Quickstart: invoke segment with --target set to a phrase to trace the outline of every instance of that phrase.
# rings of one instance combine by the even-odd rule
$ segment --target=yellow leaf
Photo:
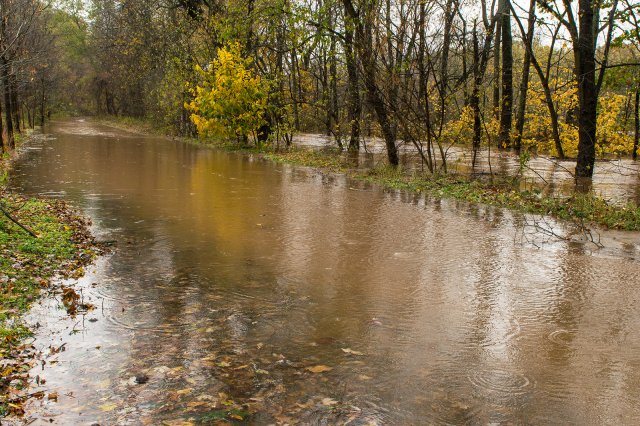
[[[324,365],[316,365],[318,366],[308,367],[305,369],[313,373],[321,373],[330,371],[334,368]]]
[[[112,411],[118,407],[118,405],[114,403],[107,403],[100,406],[99,405],[100,410],[104,412],[108,412]]]

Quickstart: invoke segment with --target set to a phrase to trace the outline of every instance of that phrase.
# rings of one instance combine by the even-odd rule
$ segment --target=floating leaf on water
[[[324,365],[316,365],[318,366],[308,367],[305,369],[313,373],[321,373],[330,371],[334,368]]]
[[[345,354],[350,355],[363,356],[364,354],[364,353],[350,349],[351,348],[341,348],[341,349]]]
[[[323,398],[321,402],[322,402],[322,404],[326,406],[330,406],[338,404],[338,401],[331,398]]]
[[[108,412],[112,411],[118,407],[118,405],[114,403],[107,403],[100,406],[99,407],[100,410],[104,412]]]

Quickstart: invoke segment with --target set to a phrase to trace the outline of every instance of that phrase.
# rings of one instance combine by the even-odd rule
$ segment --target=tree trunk
[[[45,116],[46,98],[44,80],[43,78],[41,81],[41,90],[40,111],[40,125],[43,129],[45,122]]]
[[[394,166],[399,165],[399,159],[396,144],[396,136],[395,131],[390,119],[388,111],[378,87],[376,79],[377,67],[373,54],[373,48],[371,28],[372,23],[368,22],[364,25],[355,9],[351,0],[343,0],[346,15],[352,19],[356,25],[356,47],[358,51],[364,71],[363,76],[369,102],[376,113],[376,115],[384,137],[387,153],[389,163]]]
[[[475,168],[478,153],[480,149],[481,137],[481,133],[480,100],[479,98],[480,86],[482,82],[482,77],[480,73],[480,60],[477,29],[475,22],[472,36],[473,40],[473,85],[471,97],[469,104],[472,108],[474,120],[473,152],[472,167]]]
[[[4,140],[3,129],[3,125],[1,115],[2,117],[2,106],[0,101],[0,154],[4,154],[6,152]]]
[[[511,137],[513,98],[513,49],[509,0],[503,0],[506,4],[502,9],[501,23],[502,33],[502,100],[500,121],[499,142],[500,147],[508,149],[511,145]]]
[[[494,37],[494,62],[493,60],[494,68],[493,72],[494,77],[493,86],[493,114],[496,119],[499,119],[500,113],[500,55],[501,35],[502,29],[501,20],[502,6],[503,0],[500,0],[497,13],[498,15]]]
[[[348,79],[348,83],[349,109],[348,114],[350,125],[350,138],[348,148],[349,151],[359,151],[360,129],[360,119],[362,111],[359,89],[359,82],[357,66],[354,50],[354,24],[352,19],[346,17],[345,22],[345,55]]]
[[[440,112],[441,114],[438,138],[442,133],[446,119],[446,104],[448,85],[448,63],[451,39],[452,26],[454,17],[453,0],[447,0],[445,8],[445,20],[443,32],[443,43],[440,68]],[[421,20],[424,19],[421,15]],[[421,13],[423,13],[421,8]]]
[[[22,131],[21,126],[20,109],[20,105],[18,97],[18,93],[16,79],[15,75],[10,75],[9,77],[11,97],[12,114],[14,122],[14,130],[19,133],[23,132]]]
[[[635,161],[637,158],[638,152],[638,147],[640,139],[640,87],[637,87],[635,93],[635,99],[634,114],[635,124],[634,141],[632,157]]]
[[[13,132],[13,123],[12,112],[13,110],[11,102],[10,86],[8,72],[8,63],[7,58],[3,56],[0,61],[0,64],[2,68],[2,80],[4,91],[5,111],[5,120],[7,141],[7,145],[10,150],[13,150],[15,147],[15,142]]]
[[[594,0],[579,0],[579,35],[576,48],[578,61],[577,67],[578,72],[579,116],[579,134],[578,153],[576,167],[576,178],[592,178],[595,162],[595,156],[597,105],[597,94],[595,80],[595,54],[593,29],[594,11]]]
[[[516,122],[516,130],[517,134],[514,146],[517,152],[520,153],[522,140],[522,136],[524,129],[524,125],[526,110],[526,104],[530,71],[532,45],[535,26],[536,15],[535,10],[536,4],[536,0],[531,0],[529,8],[528,25],[526,37],[524,41],[525,45],[525,51],[524,55],[522,76]]]

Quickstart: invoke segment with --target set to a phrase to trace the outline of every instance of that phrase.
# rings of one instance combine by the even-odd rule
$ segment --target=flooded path
[[[518,218],[499,210],[464,205],[382,190],[336,176],[151,137],[138,136],[81,121],[55,122],[51,138],[33,142],[16,166],[11,185],[27,193],[64,197],[92,218],[98,239],[118,241],[114,253],[100,260],[77,285],[96,309],[84,316],[65,320],[56,300],[48,300],[34,310],[33,317],[40,325],[34,345],[49,352],[45,365],[36,369],[41,384],[33,389],[57,393],[57,400],[34,401],[26,418],[37,425],[187,424],[255,413],[245,421],[258,424],[634,424],[640,416],[640,238],[638,234],[603,234],[604,249],[578,242],[552,241],[537,247],[523,240]]]

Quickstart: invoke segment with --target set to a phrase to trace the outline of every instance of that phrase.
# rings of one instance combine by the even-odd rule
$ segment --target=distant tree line
[[[597,155],[638,155],[640,72],[640,4],[633,0],[530,0],[527,5],[511,0],[290,0],[93,0],[89,9],[83,11],[71,4],[61,4],[46,16],[59,18],[43,27],[55,40],[35,36],[40,25],[31,24],[18,43],[10,43],[3,19],[2,62],[13,63],[1,77],[12,115],[21,115],[11,101],[11,93],[23,94],[22,111],[38,112],[32,105],[73,106],[77,111],[150,118],[180,134],[235,137],[242,142],[289,144],[292,132],[321,132],[331,136],[340,149],[358,151],[365,135],[383,138],[389,163],[399,164],[398,144],[411,144],[430,172],[447,171],[448,150],[454,145],[470,146],[475,158],[483,146],[520,152],[533,151],[576,160],[575,177],[592,177]],[[73,82],[77,90],[57,90],[48,99],[44,88],[53,85],[54,73],[44,71],[54,63],[67,82]],[[18,19],[3,9],[9,31],[21,33],[15,26]],[[2,4],[38,5],[39,2],[2,0]],[[39,11],[31,21],[41,22],[45,13]]]

